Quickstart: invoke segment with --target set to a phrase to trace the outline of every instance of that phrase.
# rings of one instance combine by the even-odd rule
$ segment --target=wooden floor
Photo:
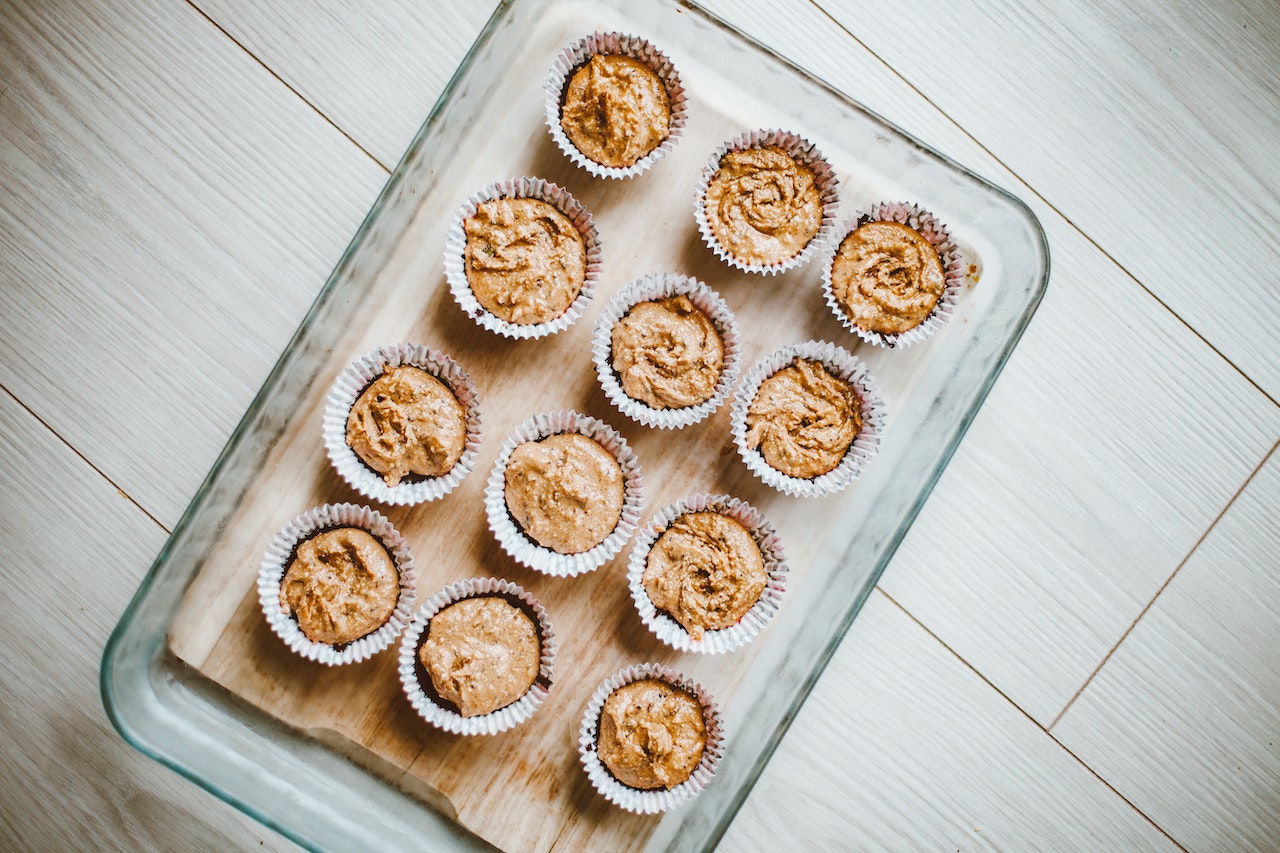
[[[935,492],[723,842],[723,849],[1280,850],[1280,275],[1280,6],[1266,0],[952,1],[917,10],[850,1],[716,0],[709,8],[924,141],[1029,202],[1048,234],[1054,270],[1046,299]],[[493,6],[491,2],[349,4],[340,0],[137,2],[0,0],[0,743],[0,850],[289,848],[288,842],[127,747],[106,722],[96,684],[100,650],[145,571]]]

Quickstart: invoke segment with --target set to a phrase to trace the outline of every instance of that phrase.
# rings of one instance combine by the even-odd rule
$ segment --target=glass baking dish
[[[412,338],[482,361],[488,448],[525,415],[571,403],[605,417],[656,464],[646,518],[671,499],[695,491],[734,491],[762,506],[789,545],[793,574],[782,611],[747,653],[710,659],[668,654],[632,636],[622,647],[659,656],[711,683],[725,710],[729,744],[716,779],[690,806],[619,829],[634,848],[708,850],[721,837],[929,494],[1042,297],[1048,278],[1048,250],[1039,224],[1023,203],[913,139],[692,3],[609,0],[518,0],[499,6],[430,114],[139,588],[105,649],[100,681],[108,715],[129,743],[304,846],[319,849],[377,848],[492,849],[450,800],[388,757],[355,749],[330,727],[272,711],[270,690],[244,690],[211,660],[253,620],[253,552],[307,500],[348,498],[320,448],[318,407],[338,368],[374,346]],[[809,336],[835,340],[865,359],[885,390],[890,420],[880,455],[853,488],[837,496],[809,501],[768,493],[730,452],[678,475],[690,456],[717,448],[727,411],[691,431],[656,435],[610,410],[595,386],[588,353],[590,326],[609,290],[598,293],[594,309],[554,343],[512,345],[476,328],[450,300],[440,267],[444,227],[463,197],[493,180],[529,173],[561,182],[598,214],[611,289],[642,273],[674,269],[707,281],[727,298],[744,327],[744,366],[774,348]],[[857,347],[821,301],[819,262],[772,280],[731,272],[699,243],[692,216],[693,176],[716,144],[742,130],[785,126],[815,141],[841,177],[841,218],[877,200],[919,201],[950,226],[973,266],[954,318],[938,335],[905,351]],[[594,30],[630,32],[648,37],[673,59],[691,95],[689,132],[651,172],[629,182],[596,181],[563,160],[541,122],[541,81],[560,48]],[[531,387],[519,372],[526,363],[562,364],[564,353],[581,359],[580,370]],[[431,509],[399,518],[434,548],[438,537],[472,541],[434,523]],[[592,839],[592,823],[614,819],[587,794],[566,815]],[[595,686],[599,673],[586,664],[568,668],[566,691]],[[542,849],[573,849],[554,831],[529,840]],[[504,565],[496,571],[536,585],[529,573]],[[436,734],[400,726],[434,750]],[[468,480],[475,486],[487,476],[484,458]],[[581,775],[569,754],[565,773]]]

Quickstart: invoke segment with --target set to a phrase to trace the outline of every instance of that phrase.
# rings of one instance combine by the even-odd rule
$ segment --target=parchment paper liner
[[[406,695],[414,709],[428,722],[448,732],[465,735],[493,735],[510,729],[530,718],[549,694],[555,663],[555,640],[551,623],[541,603],[528,592],[513,582],[490,577],[470,579],[454,583],[437,592],[418,609],[401,640],[398,658],[399,675]],[[538,677],[525,695],[514,702],[488,714],[468,717],[434,702],[423,689],[418,679],[417,654],[430,620],[448,605],[466,599],[489,596],[514,597],[529,606],[537,620],[541,651]]]
[[[540,338],[560,332],[572,325],[582,314],[591,299],[600,275],[602,244],[590,213],[566,190],[551,182],[532,177],[518,177],[497,182],[468,197],[456,211],[447,232],[444,259],[445,273],[452,295],[466,314],[484,328],[512,339]],[[535,198],[549,203],[565,215],[575,226],[584,239],[586,247],[586,266],[583,286],[577,297],[561,315],[541,323],[524,325],[507,322],[485,309],[476,298],[467,279],[465,267],[466,237],[463,222],[475,214],[480,203],[497,198]]]
[[[866,342],[883,347],[905,347],[924,340],[933,334],[949,320],[955,308],[964,278],[964,264],[963,257],[947,227],[930,212],[916,205],[903,202],[883,202],[862,210],[832,235],[823,268],[823,293],[828,306],[845,327]],[[896,222],[910,226],[933,245],[943,264],[945,279],[944,292],[932,311],[919,325],[898,334],[886,334],[861,328],[852,321],[834,294],[832,275],[833,264],[841,243],[854,230],[867,222]]]
[[[667,429],[677,429],[702,421],[722,405],[737,378],[740,365],[740,337],[736,320],[723,300],[707,284],[683,275],[670,273],[645,276],[628,284],[603,307],[594,327],[592,349],[598,379],[606,395],[619,411],[646,426]],[[712,322],[720,335],[724,350],[722,370],[712,396],[701,404],[678,409],[657,409],[626,394],[612,365],[612,327],[637,304],[683,294]]]
[[[722,261],[745,272],[775,275],[794,269],[807,262],[826,245],[827,238],[835,223],[836,208],[838,203],[838,180],[831,167],[814,144],[800,136],[785,130],[774,129],[749,131],[722,144],[704,164],[695,196],[694,207],[695,218],[703,240]],[[706,193],[712,178],[718,170],[723,156],[730,151],[739,151],[774,144],[813,172],[822,203],[823,213],[819,230],[800,252],[785,261],[774,264],[749,264],[732,255],[715,237],[705,210]]]
[[[878,452],[885,426],[886,408],[880,388],[863,363],[847,351],[831,342],[812,341],[786,346],[764,357],[753,366],[736,392],[731,417],[732,436],[741,456],[749,469],[766,484],[787,494],[805,497],[816,497],[837,492],[849,486],[862,472]],[[792,477],[770,466],[759,451],[748,447],[746,419],[748,409],[765,378],[795,362],[798,358],[817,361],[836,377],[852,383],[861,403],[862,426],[854,441],[837,467],[826,473],[810,479]]]
[[[598,178],[626,179],[640,175],[670,151],[682,136],[688,115],[687,98],[678,73],[668,57],[645,39],[630,34],[597,32],[583,38],[561,51],[553,63],[544,88],[544,110],[546,124],[557,146],[573,162]],[[668,137],[652,151],[628,167],[611,167],[602,165],[583,154],[570,140],[562,128],[561,109],[566,86],[574,71],[597,54],[629,56],[650,68],[660,79],[668,94],[670,113]]]
[[[629,666],[604,681],[593,694],[584,714],[579,737],[579,757],[594,787],[609,801],[630,812],[641,814],[660,813],[688,802],[704,789],[715,773],[724,750],[724,735],[721,717],[712,697],[700,684],[664,665],[649,663]],[[705,727],[705,744],[702,758],[688,780],[670,789],[641,790],[624,785],[615,778],[598,758],[597,747],[599,719],[605,701],[612,692],[632,682],[649,678],[660,679],[683,689],[697,698],[702,707]]]
[[[490,528],[505,551],[523,565],[552,576],[575,576],[595,569],[620,552],[638,525],[643,506],[642,474],[638,458],[619,433],[602,421],[568,409],[532,416],[509,434],[498,455],[485,490],[485,504]],[[575,432],[596,441],[617,459],[621,467],[624,481],[624,501],[619,521],[610,535],[602,543],[587,551],[574,554],[563,554],[540,545],[524,533],[508,510],[505,498],[505,468],[515,447],[527,441],[535,441],[553,435]]]
[[[662,642],[680,651],[714,654],[726,653],[749,643],[760,633],[779,608],[789,570],[778,533],[759,511],[743,500],[726,495],[709,495],[700,493],[663,508],[637,535],[629,560],[627,578],[633,600],[643,621]],[[701,640],[697,640],[673,617],[655,607],[642,580],[649,552],[660,536],[677,520],[685,514],[710,510],[732,518],[745,528],[760,549],[768,579],[759,599],[737,623],[724,629],[705,631]]]
[[[449,356],[422,345],[402,343],[379,348],[356,359],[338,376],[327,397],[323,420],[323,434],[326,451],[334,467],[348,484],[369,499],[393,505],[413,505],[439,499],[451,492],[474,468],[482,439],[481,420],[477,391],[469,375]],[[463,453],[451,469],[440,476],[403,481],[394,487],[389,487],[383,477],[365,464],[346,442],[346,426],[349,413],[356,400],[367,386],[390,369],[402,365],[417,367],[434,376],[448,386],[465,411],[466,435]]]
[[[365,660],[389,646],[409,622],[416,591],[416,578],[412,557],[404,539],[387,518],[372,508],[349,503],[321,505],[308,510],[285,525],[273,538],[266,551],[260,567],[257,584],[260,604],[273,631],[296,653],[307,659],[329,665],[341,665]],[[289,561],[297,544],[321,532],[340,527],[360,528],[369,532],[383,544],[397,567],[400,590],[396,607],[386,622],[373,632],[341,647],[311,640],[304,635],[296,620],[282,611],[280,600],[281,583]]]

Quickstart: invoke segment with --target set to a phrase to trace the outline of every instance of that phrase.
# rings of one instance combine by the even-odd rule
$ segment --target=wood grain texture
[[[0,382],[166,525],[177,519],[386,177],[383,171],[187,5],[165,3],[107,4],[73,3],[0,5],[0,167],[6,188],[0,204]]]
[[[1280,347],[1257,345],[1273,338],[1280,316],[1280,251],[1271,237],[1280,223],[1280,162],[1275,155],[1280,126],[1280,5],[1264,0],[1237,0],[1208,4],[1079,0],[1051,7],[1024,2],[933,2],[908,14],[886,15],[878,4],[848,0],[818,0],[847,29],[993,153],[1276,400],[1280,398]],[[1205,278],[1232,283],[1226,299]]]
[[[1023,716],[883,595],[872,595],[778,752],[720,846],[727,851],[793,850],[800,831],[807,849],[862,851],[897,850],[1177,850],[1158,829],[1133,810],[1035,724]]]
[[[492,0],[432,3],[429,8],[420,3],[394,2],[371,5],[339,0],[321,0],[303,5],[254,3],[241,0],[197,0],[196,5],[251,53],[266,62],[271,69],[388,169],[393,168],[496,5]]]
[[[1273,850],[1280,836],[1280,616],[1274,606],[1280,599],[1280,454],[1275,452],[1206,537],[1126,639],[1052,731],[1056,737],[1190,850]]]
[[[163,543],[166,533],[7,394],[0,395],[0,571],[0,632],[5,637],[0,663],[0,778],[0,848],[8,850],[62,850],[293,849],[273,833],[125,745],[106,720],[98,693],[98,665],[102,647],[151,558]]]

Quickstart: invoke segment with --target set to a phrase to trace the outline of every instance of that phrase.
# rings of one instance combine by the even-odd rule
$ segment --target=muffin
[[[947,229],[931,214],[914,205],[884,203],[864,211],[851,222],[824,269],[824,291],[829,306],[845,326],[869,342],[885,346],[903,346],[922,340],[942,325],[953,311],[961,277],[961,261]]]
[[[535,338],[559,332],[577,320],[591,297],[600,268],[600,243],[589,213],[565,190],[552,183],[533,178],[519,178],[496,183],[467,199],[457,211],[446,239],[445,269],[451,292],[464,311],[484,327],[511,338]]]
[[[473,469],[481,441],[480,416],[475,388],[466,372],[448,356],[424,346],[406,343],[379,348],[356,359],[337,377],[325,402],[324,439],[328,456],[338,472],[354,488],[370,499],[403,506],[439,499],[453,490]]]
[[[782,131],[758,131],[730,141],[715,154],[705,168],[695,210],[704,239],[725,261],[746,271],[776,273],[793,268],[808,259],[831,224],[836,200],[836,178],[814,146],[801,138]]]
[[[597,747],[600,760],[617,780],[628,787],[646,790],[658,788],[670,789],[688,780],[702,758],[706,740],[706,727],[700,702],[688,692],[661,679],[646,678],[628,683],[609,694],[601,709]]]
[[[561,103],[560,123],[566,135],[576,148],[593,161],[610,168],[628,168],[658,147],[670,134],[670,102],[663,82],[656,73],[641,62],[629,56],[597,54],[575,70],[570,77]]]
[[[466,421],[464,409],[450,389],[434,376],[412,365],[401,365],[390,369],[369,384],[352,405],[346,424],[346,443],[367,466],[383,476],[388,487],[395,488],[405,476],[437,477],[449,471],[462,456],[466,438]]]
[[[713,654],[731,651],[755,639],[779,608],[788,571],[779,536],[759,511],[745,502],[727,495],[696,495],[662,509],[637,537],[628,565],[628,585],[642,621],[666,644],[678,650]]]
[[[586,245],[582,236],[566,216],[549,203],[538,198],[499,198],[482,201],[464,223],[466,237],[465,268],[468,284],[483,308],[504,321],[518,325],[534,325],[547,322],[563,314],[576,299],[585,281],[586,263]]]
[[[532,417],[509,435],[495,463],[484,495],[489,524],[504,550],[525,565],[553,575],[572,575],[594,569],[619,552],[634,530],[643,504],[639,462],[620,435],[605,423],[569,410]]]
[[[644,39],[617,33],[596,33],[563,50],[554,62],[545,87],[546,122],[555,142],[568,157],[597,177],[626,178],[638,175],[670,149],[682,130],[686,115],[686,99],[678,75],[668,58]]]
[[[352,504],[320,505],[294,519],[272,538],[257,576],[259,601],[274,632],[302,657],[332,665],[364,660],[389,645],[407,624],[416,588],[412,560],[404,540],[386,518],[370,508]]]
[[[593,341],[593,356],[599,381],[607,396],[624,414],[648,426],[679,428],[701,421],[720,406],[736,378],[738,366],[738,335],[736,323],[723,300],[704,284],[685,276],[669,274],[644,277],[628,284],[605,306],[597,320]]]
[[[554,674],[555,638],[545,610],[532,595],[514,583],[496,578],[475,578],[448,585],[419,608],[401,642],[397,667],[407,699],[424,720],[454,734],[494,734],[509,729],[528,719],[548,696]]]
[[[831,493],[849,486],[878,450],[883,428],[883,403],[878,387],[863,364],[846,351],[830,343],[811,341],[777,350],[756,364],[738,391],[731,419],[735,442],[747,466],[767,484],[793,495],[814,496]]]
[[[352,527],[340,527],[316,534],[298,544],[282,578],[279,592],[281,612],[295,620],[304,636],[314,642],[338,646],[349,644],[373,632],[386,623],[396,606],[400,590],[398,573],[394,561],[384,545],[366,530]]]
[[[828,473],[840,463],[860,431],[862,422],[860,401],[851,384],[835,376],[820,362],[798,358],[790,365],[764,379],[747,411],[747,445],[760,452],[767,464],[792,478],[809,479]]]
[[[541,647],[535,623],[528,614],[501,597],[483,596],[458,601],[438,611],[428,624],[426,641],[419,647],[418,656],[440,698],[454,705],[464,718],[491,713],[514,702],[526,693],[537,678]]]
[[[648,664],[628,667],[599,685],[585,711],[579,739],[579,754],[592,784],[610,801],[633,813],[658,813],[687,801],[701,791],[714,773],[722,751],[721,722],[715,705],[701,686],[662,665]]]

